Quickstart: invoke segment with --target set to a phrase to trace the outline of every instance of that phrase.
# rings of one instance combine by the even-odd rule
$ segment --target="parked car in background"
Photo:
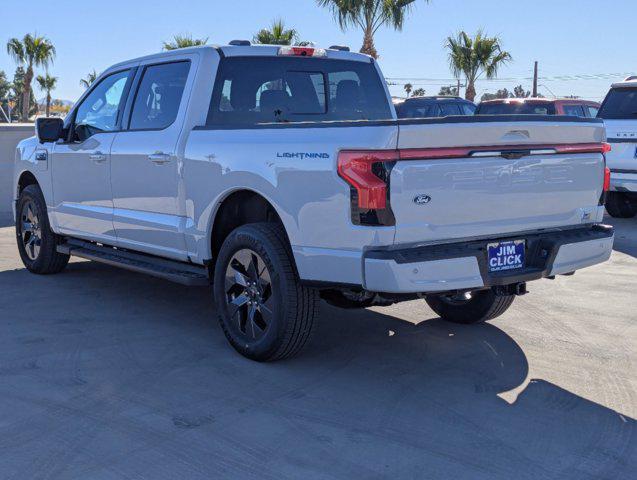
[[[422,97],[414,97],[406,99],[401,102],[394,103],[398,118],[412,118],[443,117],[453,115],[473,115],[477,106],[473,103],[460,97],[444,96],[424,96]]]
[[[596,118],[600,106],[597,102],[575,99],[556,99],[534,98],[509,98],[507,99],[496,99],[481,102],[477,107],[475,114],[480,115],[524,114],[557,115],[565,115],[590,118]]]
[[[598,117],[603,119],[606,127],[608,141],[612,146],[612,151],[607,154],[607,164],[611,172],[611,179],[610,190],[606,203],[606,209],[612,217],[629,218],[637,215],[637,76],[628,78],[623,82],[613,84],[601,106]]]

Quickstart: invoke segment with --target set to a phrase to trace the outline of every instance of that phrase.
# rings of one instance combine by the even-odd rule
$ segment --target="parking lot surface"
[[[609,263],[580,271],[574,276],[530,283],[530,295],[519,298],[504,316],[485,325],[462,326],[443,323],[420,301],[359,311],[345,311],[323,305],[320,329],[309,347],[300,358],[273,364],[256,364],[239,356],[225,343],[207,288],[189,288],[89,262],[73,261],[60,276],[33,276],[20,263],[11,226],[0,227],[0,479],[154,479],[267,478],[589,479],[633,479],[637,469],[637,220],[610,221],[617,228],[615,250]]]

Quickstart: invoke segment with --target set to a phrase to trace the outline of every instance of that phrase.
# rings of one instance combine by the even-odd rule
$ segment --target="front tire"
[[[618,192],[608,192],[605,206],[608,213],[615,218],[631,218],[637,215],[637,200],[630,198],[627,194]]]
[[[515,299],[515,295],[498,296],[491,290],[480,290],[482,291],[471,292],[455,295],[428,295],[425,299],[430,308],[444,320],[452,323],[467,324],[481,323],[495,318],[503,314],[511,305]]]
[[[57,246],[60,242],[60,237],[51,230],[48,218],[46,204],[40,188],[36,185],[28,185],[21,191],[16,207],[16,234],[19,253],[23,263],[30,272],[38,274],[51,274],[58,273],[64,269],[68,263],[70,256],[57,252]]]
[[[316,290],[301,285],[293,266],[292,255],[282,227],[272,223],[257,223],[237,227],[224,241],[216,262],[214,276],[214,296],[221,326],[230,344],[242,355],[255,361],[273,361],[291,357],[299,353],[306,344],[315,326],[319,298]]]

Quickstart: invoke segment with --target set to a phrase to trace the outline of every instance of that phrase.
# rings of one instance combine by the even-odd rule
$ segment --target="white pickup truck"
[[[598,113],[598,118],[603,118],[608,133],[608,141],[612,146],[612,150],[608,155],[608,166],[611,172],[610,190],[606,202],[606,209],[611,216],[621,218],[631,218],[637,216],[637,76],[633,76],[612,85]]]
[[[445,320],[463,323],[481,322],[503,314],[516,296],[525,293],[527,281],[568,273],[609,259],[613,241],[613,228],[601,224],[609,175],[605,165],[605,132],[602,120],[549,116],[487,116],[397,120],[383,76],[373,58],[338,48],[255,46],[237,40],[226,46],[182,49],[123,62],[105,70],[64,119],[38,119],[35,136],[17,147],[14,180],[17,242],[26,269],[41,274],[61,272],[72,254],[191,285],[212,285],[221,325],[232,346],[246,357],[263,361],[292,356],[302,348],[313,330],[319,298],[348,309],[422,298]]]

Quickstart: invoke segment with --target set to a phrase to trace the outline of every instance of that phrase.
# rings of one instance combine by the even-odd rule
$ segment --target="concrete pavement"
[[[530,283],[530,294],[518,299],[504,316],[486,325],[465,327],[443,323],[421,301],[361,311],[343,311],[323,305],[321,326],[312,344],[299,359],[273,364],[255,364],[230,350],[215,319],[209,290],[189,288],[88,262],[76,261],[61,275],[41,277],[28,274],[19,262],[12,227],[0,228],[0,479],[165,479],[256,478],[601,479],[632,479],[637,467],[637,220],[615,221],[618,242],[610,262],[567,277]]]

